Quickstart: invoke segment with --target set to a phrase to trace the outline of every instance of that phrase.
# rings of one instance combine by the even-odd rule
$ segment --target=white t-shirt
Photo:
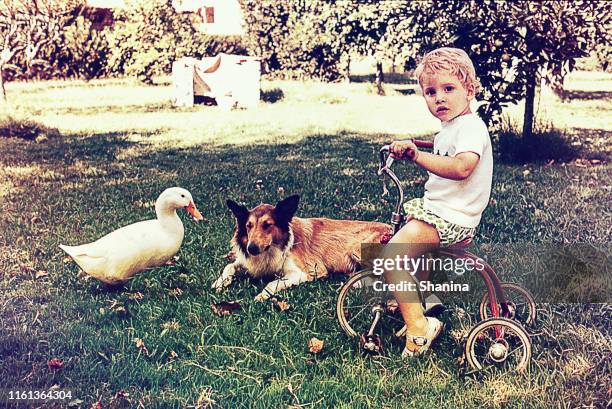
[[[467,114],[442,123],[442,130],[435,136],[433,152],[438,155],[453,157],[464,152],[472,152],[477,154],[480,158],[475,168],[469,177],[463,180],[453,180],[441,177],[429,172],[429,178],[425,185],[424,207],[447,221],[464,227],[473,228],[479,224],[481,216],[489,201],[491,191],[493,167],[492,148],[488,131],[484,122],[475,114]]]

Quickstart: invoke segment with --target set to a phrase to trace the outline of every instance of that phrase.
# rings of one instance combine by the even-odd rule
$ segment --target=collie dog
[[[237,271],[245,271],[253,277],[276,276],[254,300],[259,301],[266,300],[278,291],[319,278],[327,277],[330,272],[349,274],[359,269],[361,243],[380,243],[382,238],[391,231],[390,226],[382,223],[321,218],[304,218],[294,217],[299,203],[299,195],[293,195],[279,202],[275,206],[268,204],[262,204],[250,210],[231,200],[227,200],[227,205],[236,218],[236,227],[231,243],[236,260],[225,267],[220,277],[213,283],[212,288],[219,292],[230,285]]]

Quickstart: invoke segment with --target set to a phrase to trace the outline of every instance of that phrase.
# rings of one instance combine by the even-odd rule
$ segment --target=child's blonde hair
[[[464,50],[456,48],[444,47],[431,51],[425,55],[415,70],[414,75],[421,84],[421,77],[424,73],[433,74],[443,71],[447,71],[458,78],[465,88],[473,83],[475,93],[479,92],[481,85],[476,76],[474,65],[468,55]]]

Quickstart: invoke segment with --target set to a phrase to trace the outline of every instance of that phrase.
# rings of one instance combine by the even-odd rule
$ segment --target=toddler
[[[440,120],[442,129],[435,137],[433,153],[421,152],[410,140],[396,141],[390,145],[391,155],[396,158],[410,157],[416,164],[428,171],[429,177],[425,185],[424,197],[411,200],[403,205],[410,219],[388,243],[404,244],[400,246],[388,246],[385,257],[396,258],[391,249],[401,248],[401,256],[416,258],[441,246],[448,246],[473,237],[475,230],[488,203],[491,189],[493,164],[491,143],[486,125],[470,108],[470,103],[480,88],[472,61],[464,51],[456,48],[439,48],[425,55],[415,71],[429,111]],[[425,317],[417,292],[394,292],[406,327],[406,345],[401,356],[406,357],[427,351],[442,329],[442,323],[434,317]],[[398,284],[406,279],[406,271],[388,270],[384,274],[387,283]]]

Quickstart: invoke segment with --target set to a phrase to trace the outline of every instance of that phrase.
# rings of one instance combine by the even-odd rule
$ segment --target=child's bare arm
[[[395,158],[402,158],[411,157],[415,163],[432,173],[445,178],[456,180],[462,180],[468,178],[478,163],[479,159],[478,154],[471,152],[464,152],[452,157],[442,156],[418,150],[415,144],[410,140],[394,141],[390,146],[390,150]]]
[[[426,152],[418,151],[414,162],[425,169],[441,177],[456,180],[462,180],[468,178],[474,170],[480,159],[478,154],[471,152],[464,152],[459,154],[454,157],[441,156]]]

